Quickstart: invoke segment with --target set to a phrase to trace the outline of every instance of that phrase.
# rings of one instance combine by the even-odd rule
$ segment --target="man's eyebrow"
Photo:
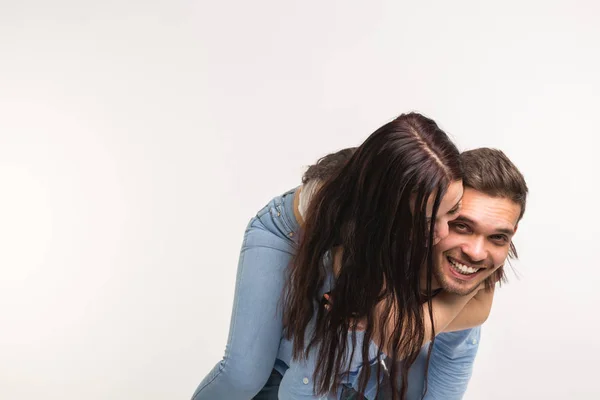
[[[495,230],[497,231],[495,232],[507,234],[508,235],[512,235],[514,234],[514,230],[513,229],[505,228],[500,228]]]
[[[453,221],[458,222],[465,222],[472,225],[477,225],[476,222],[465,216],[461,215],[460,215]]]
[[[461,215],[460,215],[452,222],[463,222],[476,226],[478,225],[475,221],[465,216]],[[508,228],[498,228],[494,230],[497,233],[501,233],[509,235],[513,235],[514,233],[514,229]]]

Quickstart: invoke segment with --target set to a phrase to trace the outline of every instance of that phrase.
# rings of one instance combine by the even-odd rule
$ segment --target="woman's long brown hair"
[[[361,352],[364,365],[369,365],[369,346],[374,334],[375,318],[380,326],[394,326],[393,333],[387,337],[379,330],[380,349],[394,349],[389,356],[393,399],[405,399],[408,371],[419,354],[424,338],[424,326],[420,280],[422,267],[427,267],[427,284],[425,289],[431,313],[432,235],[438,206],[449,184],[461,177],[459,151],[434,121],[419,114],[411,113],[402,115],[378,129],[326,180],[311,200],[297,254],[292,263],[283,302],[284,332],[286,338],[293,339],[293,358],[304,359],[314,347],[318,359],[314,373],[315,393],[319,395],[337,391],[355,351]],[[340,268],[330,296],[335,300],[327,312],[318,292],[327,276],[326,256],[337,248],[343,249]],[[351,322],[360,319],[366,320],[362,348],[356,348],[356,330]],[[359,380],[359,393],[363,395],[371,373],[369,368],[363,368]],[[426,205],[433,198],[433,213],[428,227]],[[375,306],[382,301],[385,312],[375,312]],[[402,378],[402,387],[397,389],[398,373]],[[398,362],[400,353],[403,357],[400,369]],[[397,316],[393,322],[389,320],[392,315]]]

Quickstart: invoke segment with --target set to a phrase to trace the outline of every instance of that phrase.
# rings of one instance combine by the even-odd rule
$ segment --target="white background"
[[[516,238],[522,260],[515,266],[520,276],[498,292],[493,312],[485,327],[467,399],[598,399],[599,319],[598,207],[600,72],[600,3],[593,1],[312,1],[0,1],[0,399],[188,399],[202,378],[222,356],[227,336],[239,247],[247,220],[272,197],[298,184],[304,167],[328,152],[362,142],[372,131],[401,112],[417,110],[435,118],[462,149],[488,145],[503,149],[524,173],[531,191],[527,211]]]

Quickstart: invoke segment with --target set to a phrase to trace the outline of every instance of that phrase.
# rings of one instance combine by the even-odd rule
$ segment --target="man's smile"
[[[477,276],[479,272],[486,269],[482,267],[472,266],[462,261],[460,261],[450,256],[446,256],[450,270],[454,276],[462,280],[470,280]]]

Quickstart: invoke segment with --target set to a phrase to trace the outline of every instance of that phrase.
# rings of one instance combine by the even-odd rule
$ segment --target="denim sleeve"
[[[458,400],[462,399],[466,390],[472,374],[473,365],[478,349],[480,337],[480,327],[476,327],[469,329],[455,332],[441,333],[436,338],[432,352],[429,367],[425,400]]]
[[[273,370],[282,336],[282,320],[278,305],[285,282],[285,270],[291,259],[294,250],[289,243],[272,233],[258,220],[254,219],[246,232],[239,261],[229,335],[224,357],[202,381],[193,396],[193,400],[212,400],[216,399],[245,400],[252,398],[263,388]]]

